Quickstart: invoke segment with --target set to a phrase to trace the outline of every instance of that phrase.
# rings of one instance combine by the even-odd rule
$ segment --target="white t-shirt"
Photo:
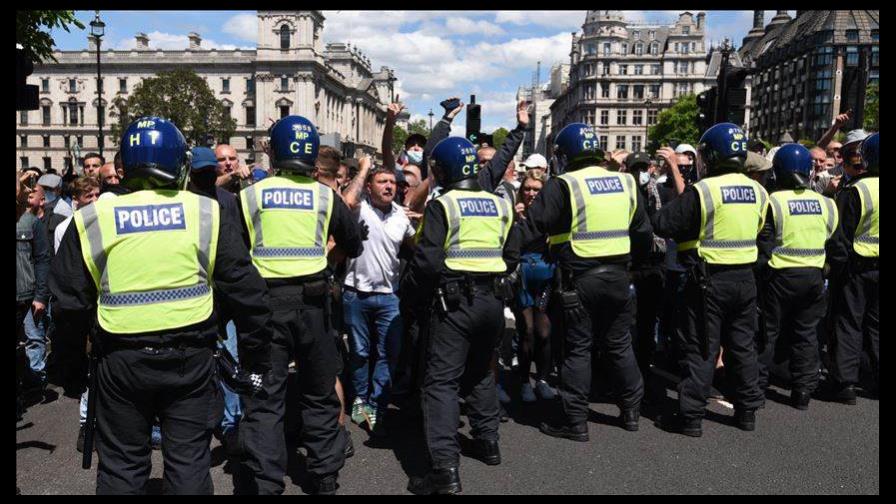
[[[361,255],[354,259],[348,259],[346,276],[344,285],[362,292],[390,294],[397,290],[400,264],[398,255],[402,242],[415,234],[415,230],[401,207],[393,202],[391,211],[386,214],[374,208],[365,197],[355,215],[369,227],[368,239],[364,243],[364,249]]]

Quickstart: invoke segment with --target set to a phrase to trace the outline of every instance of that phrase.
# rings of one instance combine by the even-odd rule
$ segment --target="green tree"
[[[393,130],[393,150],[396,150],[396,155],[404,149],[405,142],[411,134],[420,134],[427,138],[429,137],[430,131],[426,121],[423,119],[419,119],[416,121],[408,123],[409,131],[396,125]]]
[[[701,134],[698,127],[698,109],[695,95],[691,94],[682,97],[673,105],[659,114],[657,123],[649,128],[648,137],[652,144],[657,146],[667,142],[672,138],[682,143],[697,144]]]
[[[70,33],[69,24],[83,30],[85,26],[74,16],[74,11],[58,10],[17,10],[16,15],[16,43],[23,47],[24,56],[34,63],[40,63],[49,60],[57,61],[52,53],[55,42],[48,32],[53,29],[61,28]]]
[[[496,149],[500,149],[504,142],[509,132],[506,128],[502,127],[496,129],[492,134],[493,143],[494,143],[493,147]]]
[[[868,86],[866,93],[864,111],[864,129],[871,131],[879,131],[879,82],[875,82]]]
[[[179,69],[160,73],[155,77],[146,79],[136,87],[128,98],[118,95],[113,99],[110,114],[113,118],[111,134],[117,146],[123,130],[136,118],[144,116],[158,116],[172,121],[184,135],[190,145],[205,145],[211,138],[219,142],[228,142],[235,131],[236,123],[202,78],[190,69]]]
[[[400,151],[403,147],[406,140],[409,136],[409,133],[405,129],[401,127],[396,125],[393,129],[392,143],[393,149],[397,149]]]

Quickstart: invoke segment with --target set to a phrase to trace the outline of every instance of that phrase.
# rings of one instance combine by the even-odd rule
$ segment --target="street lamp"
[[[432,134],[433,126],[432,122],[433,120],[434,114],[431,108],[428,114],[428,115],[430,119],[430,123],[429,127],[430,131],[430,135]]]
[[[647,145],[649,141],[649,114],[650,108],[653,103],[648,97],[645,101],[645,108],[646,106],[644,123],[645,125],[645,135],[643,147],[645,151],[647,149]]]
[[[98,150],[101,157],[103,154],[104,139],[103,130],[103,115],[104,111],[102,93],[101,66],[100,58],[101,56],[101,40],[104,35],[105,24],[100,19],[98,10],[96,10],[95,19],[90,23],[92,36],[95,37],[97,54],[97,120],[99,132],[98,135]]]

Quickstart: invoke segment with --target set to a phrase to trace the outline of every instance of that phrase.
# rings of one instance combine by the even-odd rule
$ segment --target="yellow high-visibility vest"
[[[703,179],[694,185],[701,203],[701,227],[698,246],[698,255],[710,264],[735,265],[752,263],[757,260],[758,252],[756,238],[763,225],[768,205],[768,194],[760,184],[739,173],[733,173]]]
[[[503,249],[512,225],[512,213],[509,203],[504,199],[483,191],[452,190],[443,194],[436,199],[444,208],[448,224],[444,247],[446,254],[445,265],[452,270],[462,272],[485,273],[505,273],[507,266],[503,259]]]
[[[862,211],[860,221],[854,235],[853,248],[858,255],[865,257],[879,257],[879,177],[859,179],[853,186],[858,190],[862,206]]]
[[[838,222],[838,215],[836,207],[831,199],[808,189],[776,191],[769,196],[776,232],[776,244],[769,262],[770,267],[777,269],[800,267],[808,267],[823,268],[825,260],[825,243],[835,230]]]

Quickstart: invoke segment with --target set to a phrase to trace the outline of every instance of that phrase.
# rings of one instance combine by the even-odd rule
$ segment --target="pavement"
[[[500,427],[503,464],[491,467],[469,457],[461,458],[461,478],[465,494],[879,494],[879,401],[860,397],[856,407],[814,400],[808,411],[799,411],[786,404],[787,390],[776,389],[758,415],[755,432],[743,432],[730,424],[732,410],[726,401],[711,400],[702,438],[690,438],[661,430],[647,416],[642,416],[639,432],[627,432],[617,424],[618,408],[608,403],[591,403],[590,442],[582,443],[548,437],[537,431],[544,407],[522,404],[516,387],[510,389],[514,402],[507,408],[512,418]],[[26,494],[95,494],[96,458],[92,470],[81,470],[81,455],[75,448],[78,431],[78,399],[63,396],[61,389],[50,386],[43,401],[30,406],[21,421],[17,422],[16,455],[17,486]],[[356,425],[349,425],[357,454],[348,460],[340,476],[340,494],[407,494],[408,476],[422,475],[426,467],[426,455],[419,427],[389,410],[389,435],[383,439],[372,438]],[[216,494],[232,494],[234,461],[227,461],[219,441],[212,439],[212,473]],[[303,450],[291,447],[285,494],[300,494],[304,471]],[[162,494],[162,452],[153,451],[148,494]],[[670,388],[664,408],[674,408],[676,393]],[[458,431],[468,440],[468,425]]]

